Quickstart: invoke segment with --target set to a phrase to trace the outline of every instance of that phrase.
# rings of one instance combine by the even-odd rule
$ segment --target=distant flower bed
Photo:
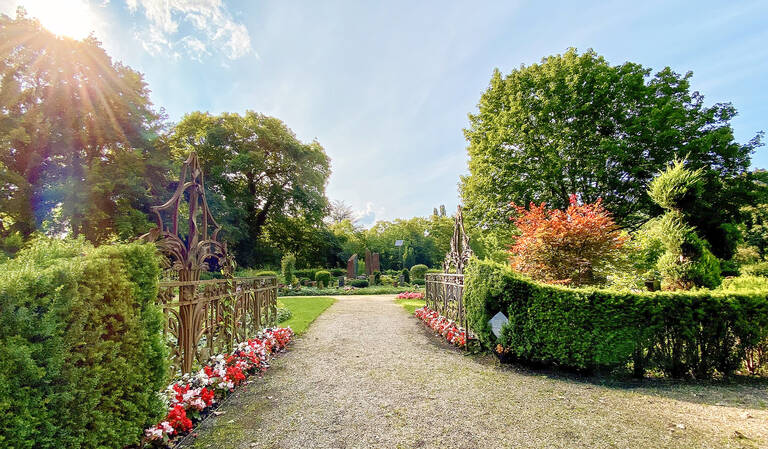
[[[196,373],[184,375],[181,380],[170,385],[166,390],[169,408],[166,418],[161,422],[145,431],[145,440],[149,445],[160,446],[167,445],[193,428],[193,422],[200,419],[210,411],[210,407],[218,400],[222,399],[253,374],[264,372],[269,366],[272,355],[284,349],[293,337],[293,331],[289,328],[275,328],[266,330],[256,338],[240,343],[231,354],[220,354],[210,359],[209,363]]]
[[[406,291],[401,293],[396,296],[397,299],[423,299],[424,297],[423,293],[417,292]]]
[[[444,337],[449,342],[454,345],[461,347],[466,346],[466,331],[462,328],[457,326],[455,322],[442,316],[425,306],[424,308],[418,309],[414,312],[415,316],[423,321],[436,332]]]

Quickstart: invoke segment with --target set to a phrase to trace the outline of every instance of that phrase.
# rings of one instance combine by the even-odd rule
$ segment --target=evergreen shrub
[[[165,387],[168,376],[167,354],[162,336],[163,324],[162,312],[155,304],[160,271],[154,245],[134,243],[93,248],[82,240],[62,240],[39,239],[0,266],[0,410],[0,447],[20,448],[119,448],[138,443],[145,428],[154,424],[162,417],[165,407],[157,393]]]
[[[411,267],[410,271],[410,275],[411,279],[416,280],[421,280],[425,279],[425,276],[428,270],[427,266],[422,264],[418,264]]]
[[[314,278],[319,284],[321,281],[324,286],[330,286],[331,278],[331,273],[328,271],[324,270],[320,270],[315,273],[315,277]]]

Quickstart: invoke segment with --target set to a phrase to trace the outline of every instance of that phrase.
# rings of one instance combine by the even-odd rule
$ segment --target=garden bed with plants
[[[166,417],[156,425],[146,430],[141,447],[164,447],[176,444],[192,433],[195,424],[214,412],[215,405],[223,400],[251,376],[264,373],[269,367],[269,360],[287,347],[294,334],[290,327],[267,329],[257,337],[241,343],[230,354],[220,354],[211,358],[197,373],[185,375],[166,389],[164,395],[168,411]]]
[[[466,346],[467,338],[466,330],[458,326],[455,322],[444,317],[426,306],[422,308],[415,310],[414,315],[422,321],[437,334],[442,336],[450,343],[456,346],[461,347]]]

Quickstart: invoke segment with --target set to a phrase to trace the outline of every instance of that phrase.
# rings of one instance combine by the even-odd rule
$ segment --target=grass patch
[[[409,314],[413,314],[416,309],[421,308],[425,306],[425,301],[422,299],[396,299],[395,302],[403,307]]]
[[[290,319],[280,324],[281,328],[289,326],[294,332],[298,336],[303,334],[314,320],[336,301],[334,298],[326,297],[283,297],[279,300],[291,311],[292,315]]]

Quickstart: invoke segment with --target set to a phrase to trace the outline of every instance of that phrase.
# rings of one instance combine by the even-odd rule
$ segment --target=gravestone
[[[494,335],[498,338],[501,334],[501,329],[509,320],[502,312],[498,312],[490,321],[489,319],[489,324]]]
[[[344,287],[345,285],[345,278],[344,276],[340,276],[339,278],[338,276],[338,286],[340,287]]]
[[[370,251],[366,249],[365,254],[365,263],[366,275],[371,276],[373,272],[372,267],[373,269],[372,256],[372,255]]]
[[[372,258],[372,273],[377,271],[381,273],[380,262],[380,257],[379,253],[373,253]]]
[[[347,263],[347,277],[351,278],[355,278],[357,274],[358,262],[358,258],[357,254],[353,254],[349,259]]]

